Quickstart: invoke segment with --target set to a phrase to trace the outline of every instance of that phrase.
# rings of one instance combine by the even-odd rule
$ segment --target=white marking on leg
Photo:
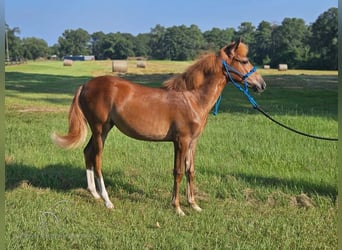
[[[196,210],[197,212],[201,212],[202,210],[197,204],[195,201],[195,200],[190,191],[190,185],[188,182],[187,187],[187,194],[188,202],[192,208]]]
[[[94,172],[93,168],[91,169],[87,169],[86,172],[88,187],[88,189],[95,199],[97,199],[101,198],[97,192],[96,189],[94,178]]]
[[[105,202],[105,206],[108,208],[112,208],[114,207],[112,203],[109,198],[107,191],[105,187],[104,181],[102,176],[100,177],[96,177],[97,185],[98,183],[99,191],[101,196],[104,200]]]
[[[187,180],[186,191],[188,203],[191,204],[194,202],[193,197],[191,195],[190,185],[189,181],[189,177],[187,175]]]
[[[203,210],[195,203],[191,205],[193,209],[194,209],[198,212],[201,212]]]
[[[180,207],[176,207],[176,213],[180,216],[185,216],[185,214]]]

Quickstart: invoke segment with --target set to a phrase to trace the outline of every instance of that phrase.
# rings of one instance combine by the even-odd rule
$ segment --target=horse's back
[[[103,97],[115,96],[116,98],[125,97],[125,98],[133,94],[140,95],[149,95],[153,96],[153,94],[160,93],[158,94],[165,93],[166,90],[162,88],[156,88],[144,86],[116,76],[104,75],[106,76],[99,76],[92,79],[87,82],[84,86],[83,90],[81,94],[85,94],[88,95],[88,98],[92,98],[96,96],[96,98]]]
[[[129,88],[129,85],[134,84],[126,80],[118,77],[107,75],[103,76],[100,76],[93,78],[87,82],[84,86],[84,89],[83,94],[92,95],[108,94],[112,92],[114,88],[119,88],[117,87],[124,88],[126,85],[127,87],[125,88]]]

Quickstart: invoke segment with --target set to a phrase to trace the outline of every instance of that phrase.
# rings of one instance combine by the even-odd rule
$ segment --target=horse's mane
[[[204,83],[204,79],[206,75],[218,73],[222,71],[222,67],[221,60],[226,57],[228,57],[226,53],[232,51],[236,43],[232,42],[217,53],[212,53],[202,56],[197,62],[192,65],[183,73],[177,75],[167,80],[163,84],[163,88],[170,90],[181,91],[197,89]],[[248,53],[248,49],[247,45],[241,42],[235,50],[234,53],[239,56],[246,57]]]
[[[199,88],[203,84],[205,76],[212,73],[216,73],[222,70],[222,66],[220,60],[218,60],[218,56],[213,53],[205,55],[195,63],[188,68],[185,72],[177,75],[167,80],[163,84],[163,88],[170,90],[180,91],[191,90]]]

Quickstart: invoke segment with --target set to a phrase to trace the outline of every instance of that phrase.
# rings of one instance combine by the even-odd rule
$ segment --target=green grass
[[[271,249],[324,249],[336,249],[337,194],[336,143],[305,138],[287,131],[275,125],[251,108],[245,97],[232,86],[226,86],[218,117],[209,116],[207,126],[199,142],[196,158],[196,197],[204,212],[198,214],[187,206],[185,196],[185,181],[183,181],[181,205],[187,217],[177,217],[171,206],[173,155],[173,144],[136,141],[113,129],[107,139],[103,159],[103,170],[106,186],[115,208],[107,211],[102,201],[95,201],[86,190],[86,179],[82,148],[71,151],[65,151],[54,146],[50,140],[50,133],[54,131],[65,132],[67,128],[67,112],[76,87],[94,75],[109,74],[111,67],[110,61],[76,63],[71,67],[62,67],[60,62],[42,62],[6,67],[6,98],[5,102],[6,122],[6,184],[5,197],[6,219],[6,245],[8,249]],[[254,95],[258,103],[276,118],[298,129],[323,136],[337,137],[337,72],[299,71],[277,72],[273,70],[260,70],[268,84],[267,90],[261,95]],[[134,68],[134,62],[130,62],[129,73],[124,77],[142,84],[158,86],[173,73],[181,72],[189,63],[150,61],[146,70]]]

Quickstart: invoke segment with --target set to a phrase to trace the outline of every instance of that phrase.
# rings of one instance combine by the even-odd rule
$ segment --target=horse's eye
[[[247,59],[242,59],[234,58],[235,60],[242,64],[248,64],[249,62],[249,60]]]

